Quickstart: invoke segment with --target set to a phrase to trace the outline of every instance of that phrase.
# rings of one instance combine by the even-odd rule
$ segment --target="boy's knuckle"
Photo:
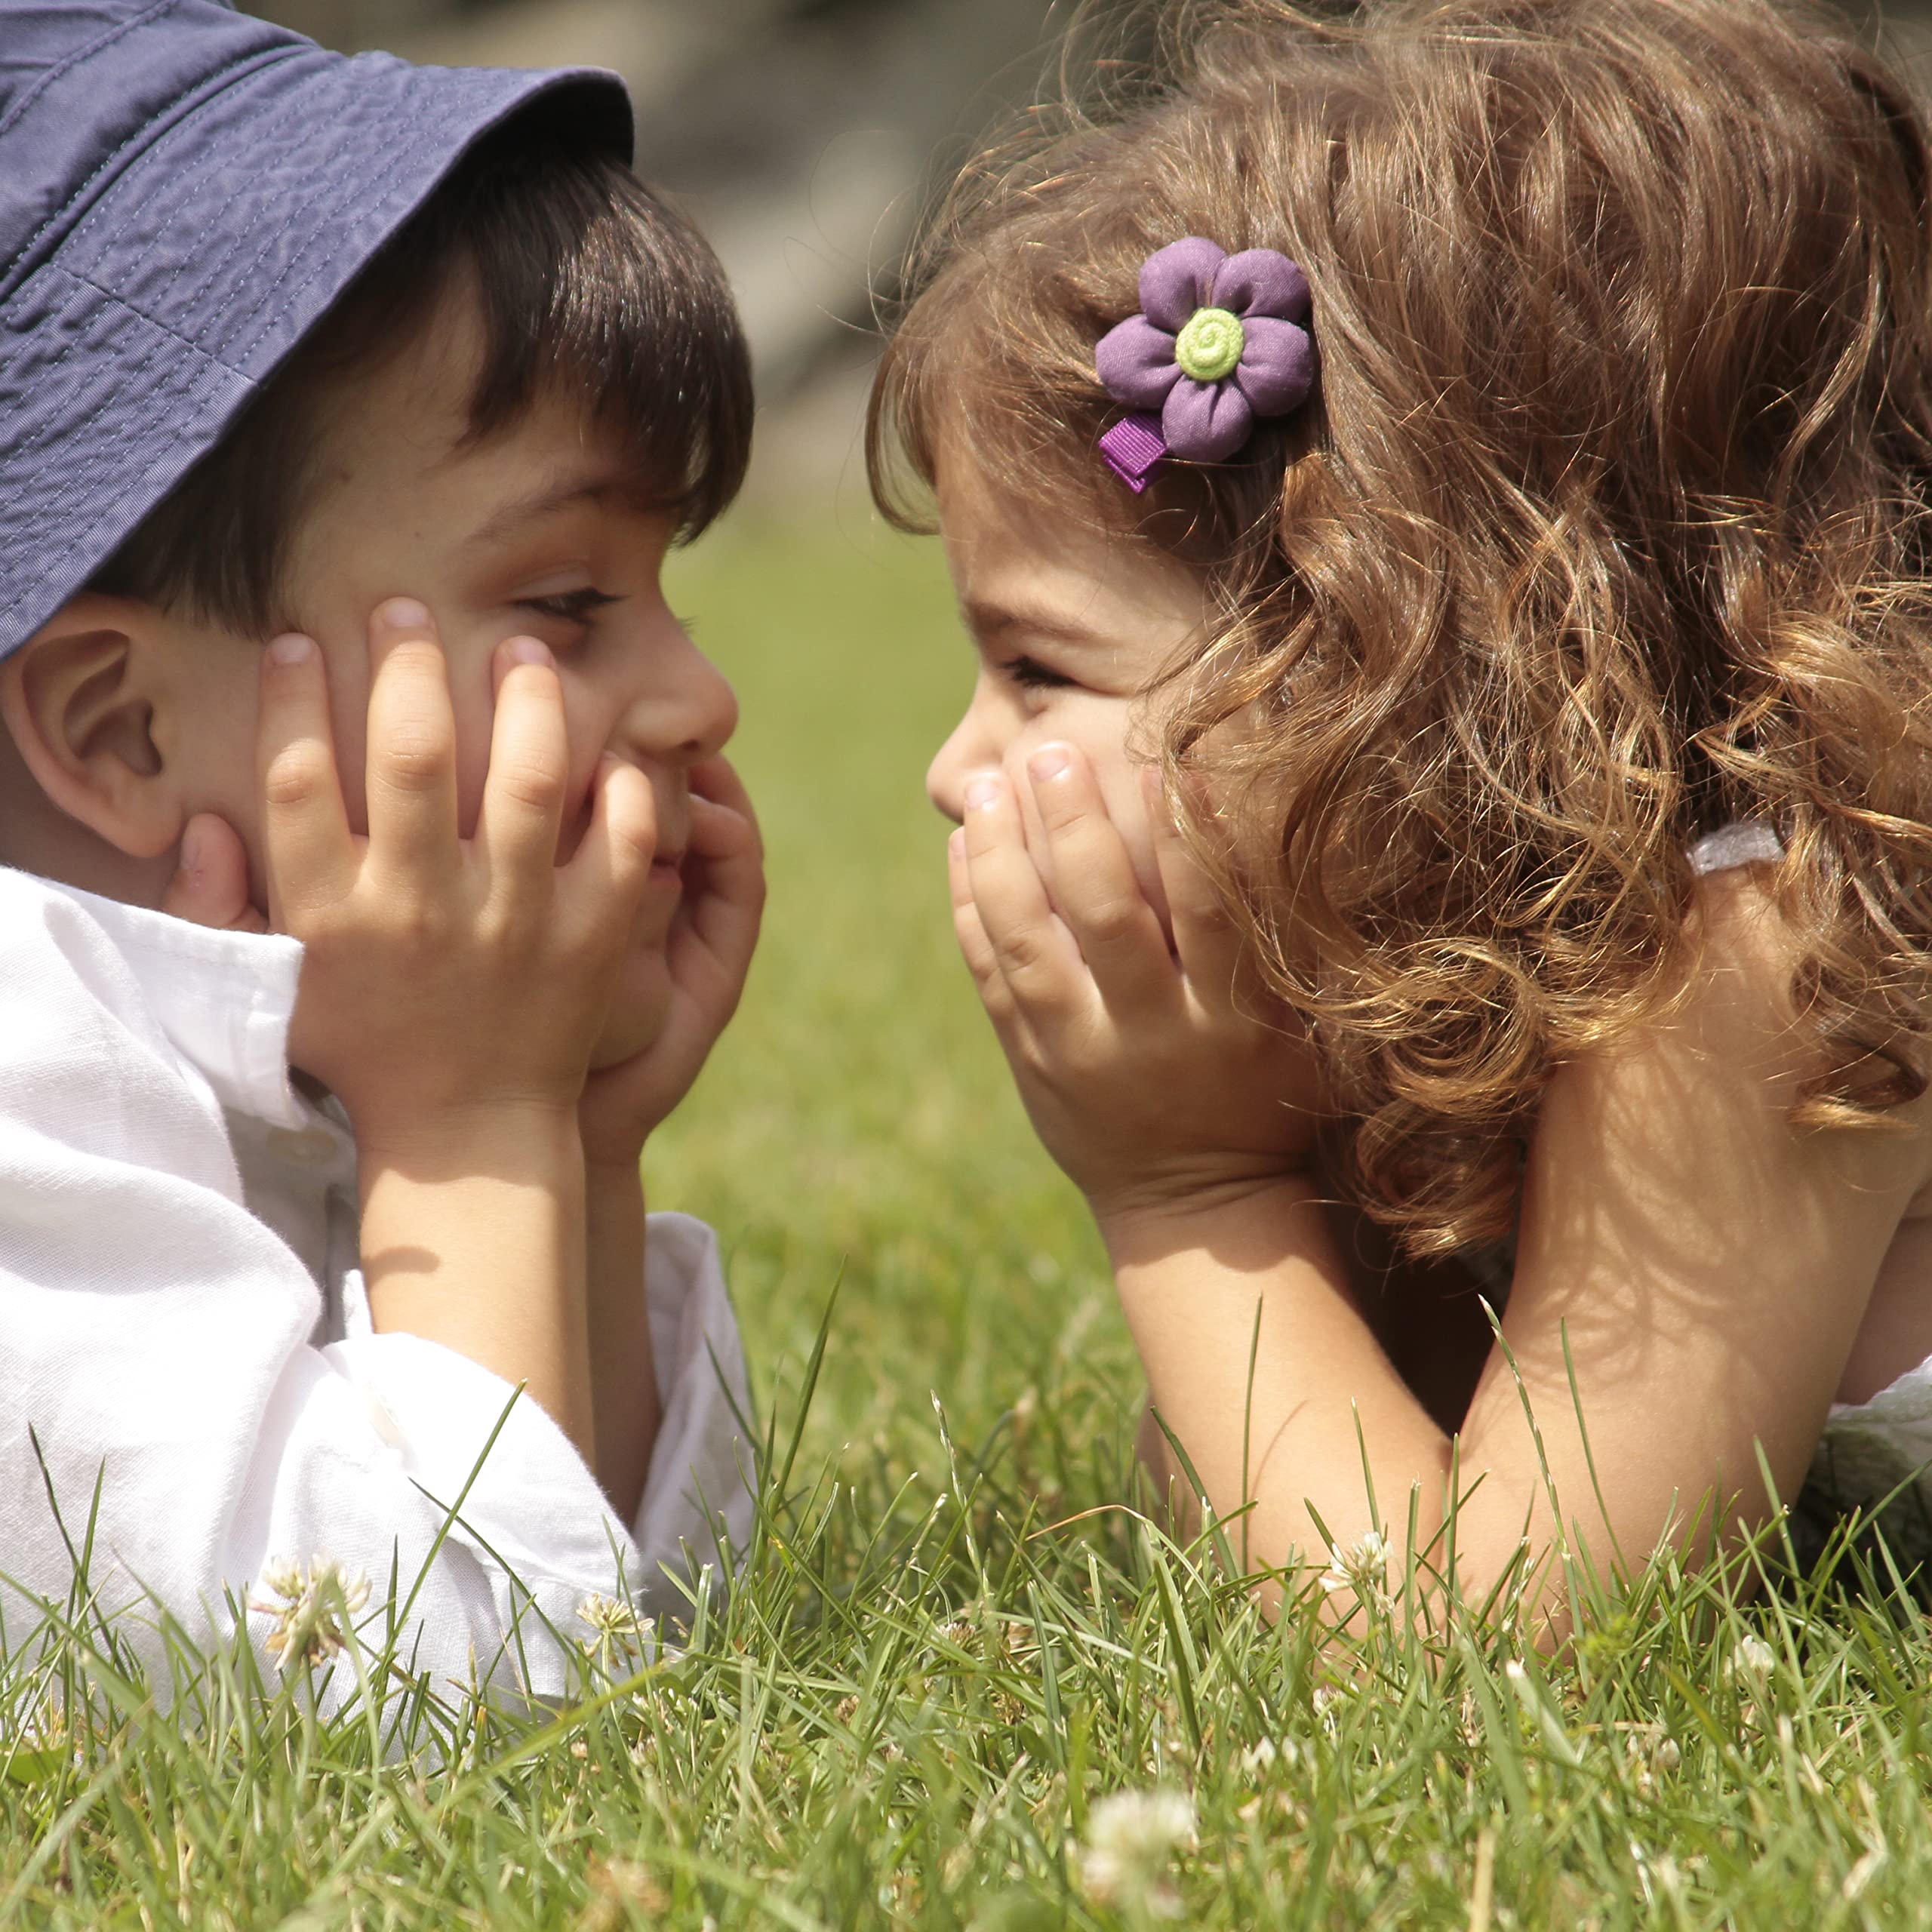
[[[553,764],[535,758],[515,758],[495,768],[491,777],[497,789],[510,803],[534,811],[546,811],[555,804],[564,792],[565,781],[564,773]]]
[[[263,795],[271,808],[285,808],[304,803],[325,789],[329,760],[318,746],[299,745],[283,748],[270,759],[263,776]]]
[[[430,789],[442,784],[453,768],[453,747],[447,735],[425,724],[400,729],[392,733],[378,752],[374,761],[383,781],[399,792],[411,793]]]

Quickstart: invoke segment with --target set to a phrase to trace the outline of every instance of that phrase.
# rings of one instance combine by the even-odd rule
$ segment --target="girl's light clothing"
[[[577,1450],[538,1405],[465,1357],[413,1335],[372,1332],[359,1271],[354,1146],[337,1113],[312,1106],[291,1088],[285,1054],[301,948],[287,937],[218,933],[0,868],[0,1608],[15,1639],[35,1621],[17,1590],[65,1599],[72,1568],[29,1432],[35,1431],[69,1537],[82,1543],[99,1472],[102,1482],[90,1582],[105,1611],[152,1597],[198,1637],[233,1627],[229,1605],[277,1563],[324,1558],[370,1578],[378,1606],[394,1574],[405,1596],[428,1562],[401,1655],[445,1680],[497,1674],[543,1694],[564,1687],[565,1660],[532,1607],[573,1643],[588,1637],[577,1605],[626,1581],[641,1611],[679,1614],[690,1602],[663,1573],[715,1558],[714,1515],[742,1546],[751,1520],[744,1360],[710,1230],[682,1215],[650,1217],[645,1291],[663,1420],[637,1520],[618,1522]]]

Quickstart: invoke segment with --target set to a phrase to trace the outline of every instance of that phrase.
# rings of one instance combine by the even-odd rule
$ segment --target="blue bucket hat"
[[[531,72],[417,67],[386,54],[338,55],[216,0],[0,0],[0,657],[17,648],[80,587],[199,457],[363,266],[479,137],[518,112],[561,111],[579,136],[629,160],[633,134],[629,100],[617,75],[591,69]]]

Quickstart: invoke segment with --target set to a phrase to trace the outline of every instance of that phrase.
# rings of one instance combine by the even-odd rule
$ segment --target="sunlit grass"
[[[1171,1912],[1198,1927],[1883,1926],[1932,1924],[1927,1712],[1932,1653],[1920,1616],[1881,1574],[1842,1596],[1795,1589],[1741,1609],[1727,1586],[1659,1568],[1598,1611],[1561,1664],[1539,1663],[1506,1629],[1421,1638],[1385,1607],[1358,1613],[1340,1654],[1318,1655],[1319,1583],[1270,1626],[1237,1579],[1125,1509],[1138,1379],[1090,1230],[1032,1141],[955,957],[944,909],[942,826],[921,798],[921,777],[969,676],[935,555],[850,532],[739,530],[681,565],[673,595],[739,685],[746,711],[738,754],[764,812],[774,880],[768,937],[739,1022],[647,1164],[654,1203],[703,1214],[723,1235],[757,1383],[779,1450],[756,1543],[677,1662],[645,1668],[617,1637],[586,1651],[583,1703],[559,1715],[506,1718],[453,1696],[396,1690],[383,1716],[314,1717],[306,1669],[266,1681],[251,1657],[177,1656],[174,1715],[85,1614],[42,1660],[0,1666],[0,1925],[341,1927],[1132,1927]],[[825,1351],[808,1407],[800,1407],[821,1327]]]

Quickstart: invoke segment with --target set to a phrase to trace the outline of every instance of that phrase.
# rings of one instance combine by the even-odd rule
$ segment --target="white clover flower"
[[[1338,1734],[1338,1720],[1336,1709],[1349,1694],[1346,1685],[1324,1684],[1315,1687],[1310,1696],[1311,1708],[1327,1736],[1332,1739]]]
[[[1657,1739],[1651,1754],[1652,1764],[1657,1771],[1663,1773],[1675,1772],[1681,1764],[1681,1748],[1674,1739],[1666,1734]]]
[[[285,1672],[297,1660],[310,1666],[325,1662],[345,1649],[352,1634],[343,1626],[368,1602],[371,1587],[366,1578],[344,1572],[333,1560],[317,1554],[306,1568],[291,1558],[275,1561],[266,1566],[259,1580],[269,1596],[251,1600],[250,1607],[275,1618],[264,1643],[270,1658]]]
[[[1730,1666],[1732,1675],[1747,1676],[1761,1687],[1770,1678],[1777,1663],[1777,1654],[1769,1644],[1754,1634],[1746,1634],[1739,1639]]]
[[[1168,1872],[1174,1852],[1195,1842],[1195,1823],[1193,1801],[1186,1793],[1169,1788],[1116,1793],[1097,1801],[1090,1811],[1086,1844],[1079,1854],[1079,1872],[1084,1887],[1096,1902],[1165,1917],[1178,1917],[1181,1905]]]
[[[1272,1769],[1278,1764],[1291,1769],[1300,1761],[1300,1749],[1293,1738],[1275,1739],[1264,1737],[1243,1752],[1241,1760],[1241,1768],[1251,1777],[1256,1777]]]
[[[625,1598],[610,1598],[595,1592],[580,1601],[577,1608],[577,1617],[604,1641],[623,1641],[635,1639],[641,1634],[640,1622],[634,1605]]]
[[[1379,1531],[1371,1530],[1345,1549],[1332,1543],[1329,1547],[1330,1568],[1320,1577],[1321,1588],[1331,1595],[1349,1589],[1364,1601],[1380,1599],[1386,1592],[1388,1546],[1386,1537]]]

